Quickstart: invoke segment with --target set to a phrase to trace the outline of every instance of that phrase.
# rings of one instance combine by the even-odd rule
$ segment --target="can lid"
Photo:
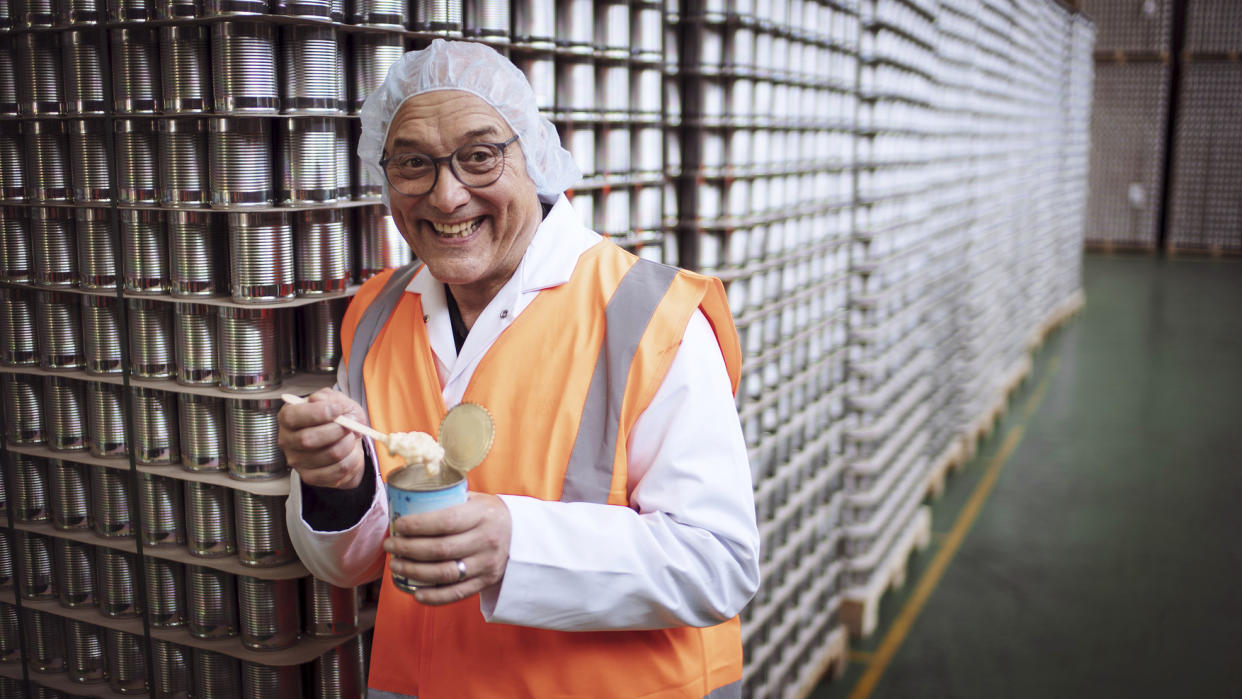
[[[463,473],[479,465],[489,453],[494,437],[494,423],[492,417],[485,407],[475,403],[462,403],[449,410],[441,423],[437,440],[445,451],[443,460],[446,465]]]

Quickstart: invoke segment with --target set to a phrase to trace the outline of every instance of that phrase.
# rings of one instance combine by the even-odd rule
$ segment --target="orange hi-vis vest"
[[[631,429],[663,381],[694,309],[701,309],[713,328],[736,392],[741,364],[740,345],[720,281],[640,259],[603,240],[581,255],[568,283],[541,291],[494,343],[475,370],[462,400],[486,406],[495,419],[495,440],[489,455],[468,477],[470,491],[628,506],[626,445]],[[606,697],[739,697],[743,662],[738,617],[708,628],[680,627],[654,630],[569,632],[484,622],[476,599],[429,608],[395,587],[385,573],[376,617],[369,680],[370,688],[427,699],[446,697]],[[384,432],[417,430],[435,434],[446,411],[419,295],[404,290],[418,269],[413,265],[377,276],[360,289],[345,315],[342,328],[343,373],[352,396],[368,409],[372,425]],[[400,462],[386,453],[378,455],[384,476]]]

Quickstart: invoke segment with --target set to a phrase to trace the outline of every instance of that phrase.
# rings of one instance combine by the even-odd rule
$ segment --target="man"
[[[291,538],[312,574],[342,587],[383,577],[368,683],[371,697],[739,697],[742,660],[738,616],[758,586],[758,540],[749,470],[733,398],[741,363],[736,334],[720,282],[639,260],[582,226],[564,193],[580,175],[519,70],[486,45],[436,40],[429,48],[404,55],[364,105],[359,156],[385,183],[385,202],[420,263],[373,278],[356,294],[344,319],[338,389],[315,392],[308,403],[281,408],[279,441],[294,472],[287,510]],[[479,403],[493,415],[497,434],[487,458],[469,473],[469,499],[462,505],[400,518],[391,537],[381,480],[397,461],[331,421],[340,414],[367,421],[382,432],[436,431],[447,409],[463,401]],[[431,584],[410,594],[395,588],[385,570]]]

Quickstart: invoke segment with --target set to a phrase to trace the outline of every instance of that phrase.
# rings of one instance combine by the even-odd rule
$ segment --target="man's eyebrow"
[[[462,144],[469,144],[485,137],[495,137],[499,135],[497,127],[489,125],[470,130],[463,137]],[[393,141],[392,148],[393,152],[402,152],[417,151],[426,146],[411,139],[398,137]]]

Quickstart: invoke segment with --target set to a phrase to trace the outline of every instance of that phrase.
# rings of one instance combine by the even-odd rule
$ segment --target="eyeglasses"
[[[447,162],[454,177],[465,186],[471,188],[486,187],[496,182],[503,172],[505,160],[505,149],[519,137],[515,135],[504,142],[494,143],[481,142],[464,145],[447,156],[435,157],[419,153],[400,153],[381,159],[379,163],[393,189],[406,196],[420,196],[430,193],[436,185],[441,163]]]

